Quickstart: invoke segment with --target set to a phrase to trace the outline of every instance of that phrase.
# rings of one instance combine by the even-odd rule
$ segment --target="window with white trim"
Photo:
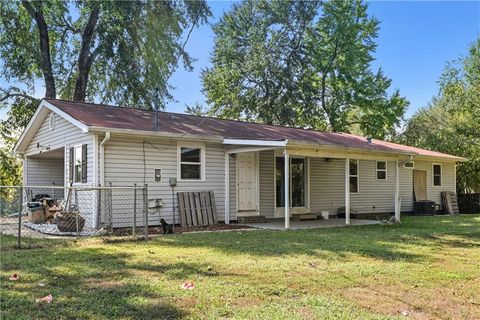
[[[203,180],[204,152],[204,148],[198,148],[183,146],[179,146],[179,169],[180,173],[179,176],[180,180]]]
[[[350,193],[358,193],[359,188],[359,184],[358,169],[359,168],[358,164],[358,160],[354,160],[350,159],[349,164],[349,173],[350,189]]]
[[[377,161],[376,164],[376,179],[379,180],[387,180],[387,162],[385,161]]]
[[[441,186],[442,184],[442,166],[439,164],[433,164],[433,170],[432,168],[433,174],[433,185],[436,186]]]

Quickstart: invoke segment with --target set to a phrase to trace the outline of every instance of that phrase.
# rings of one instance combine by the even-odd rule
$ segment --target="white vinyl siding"
[[[274,217],[274,212],[275,208],[274,206],[275,196],[274,181],[275,177],[274,172],[274,151],[263,151],[258,154],[260,155],[259,159],[260,187],[259,185],[260,203],[260,215],[263,215],[267,217]]]
[[[42,146],[48,146],[52,150],[60,148],[65,148],[65,182],[68,183],[68,178],[70,177],[69,158],[69,148],[78,145],[87,144],[87,184],[94,184],[93,172],[94,164],[94,153],[93,149],[94,137],[93,135],[84,133],[78,128],[60,116],[56,114],[56,122],[54,130],[51,130],[49,124],[49,116],[47,115],[40,127],[26,149],[25,156],[28,157],[32,155],[40,154],[40,151],[47,152],[41,148],[37,148],[37,142]]]
[[[336,159],[310,158],[310,168],[311,172],[310,185],[311,213],[318,213],[321,211],[329,211],[331,215],[336,215],[339,208],[345,206],[345,159]],[[359,193],[351,193],[350,197],[352,213],[354,209],[357,213],[382,213],[394,211],[394,173],[392,169],[388,171],[387,180],[376,181],[376,161],[366,160],[358,160],[358,175]],[[387,166],[393,168],[396,163],[388,161]]]
[[[400,192],[401,204],[401,212],[413,212],[414,191],[413,190],[413,174],[414,170],[409,168],[405,168],[401,165],[399,173],[400,174],[399,181]]]
[[[50,127],[50,117],[52,113],[51,111],[45,118],[26,149],[25,155],[27,166],[26,177],[23,179],[30,184],[42,182],[38,176],[37,172],[55,171],[54,175],[56,180],[60,175],[60,169],[64,181],[61,185],[68,185],[70,175],[69,160],[69,148],[78,145],[87,144],[87,181],[84,185],[95,185],[94,172],[94,146],[95,136],[92,134],[84,133],[77,127],[57,114],[55,114],[55,122],[54,131]],[[96,219],[96,194],[90,191],[88,192],[79,192],[77,197],[80,211],[86,217],[86,228],[94,227]],[[46,146],[52,151],[63,147],[64,158],[62,158],[63,164],[57,171],[52,168],[61,161],[57,159],[50,159],[45,155],[44,159],[41,155],[47,153]],[[33,166],[36,162],[36,170],[30,167],[30,161]],[[61,195],[55,194],[59,197],[64,197],[66,193]],[[37,143],[43,147],[37,149]]]
[[[177,166],[177,142],[169,139],[151,138],[147,140],[155,146],[155,148],[145,143],[145,164],[143,157],[142,143],[145,139],[113,136],[105,145],[105,183],[107,184],[111,182],[113,186],[131,186],[135,183],[141,186],[144,182],[144,164],[146,169],[145,174],[145,181],[148,185],[148,199],[162,199],[163,205],[159,210],[151,209],[149,215],[149,225],[158,225],[161,217],[169,223],[173,223],[172,204],[172,190],[169,184],[169,178],[178,177]],[[215,196],[217,216],[219,220],[224,221],[224,185],[225,181],[224,154],[224,145],[217,143],[205,143],[205,176],[203,181],[186,181],[178,180],[174,192],[214,191]],[[125,198],[131,197],[133,193],[124,195],[122,212],[113,212],[113,225],[117,227],[131,225],[133,220],[132,211],[125,207],[128,203]],[[155,181],[155,168],[162,168],[162,178],[161,182]],[[178,210],[176,210],[176,222],[179,222]],[[231,172],[236,169],[230,167]],[[175,204],[177,199],[175,194]]]
[[[455,164],[452,162],[443,162],[435,161],[434,163],[442,165],[442,186],[433,186],[433,167],[431,161],[425,161],[415,160],[415,170],[427,170],[427,185],[427,199],[434,201],[438,204],[441,204],[441,191],[447,191],[456,192],[455,179]]]
[[[328,211],[332,215],[336,215],[339,207],[345,206],[345,181],[344,177],[345,171],[345,159],[339,159],[309,158],[310,164],[310,205],[312,213],[320,213],[320,211]]]
[[[33,158],[29,157],[24,163],[24,169],[25,177],[24,184],[30,186],[50,186],[53,184],[56,186],[64,186],[64,163],[63,158],[59,159],[53,158]]]

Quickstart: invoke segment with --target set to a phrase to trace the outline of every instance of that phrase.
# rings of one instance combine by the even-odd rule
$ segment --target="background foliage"
[[[0,178],[2,182],[18,181],[18,176],[11,181],[11,176],[17,172],[18,163],[9,153],[15,141],[35,111],[39,101],[32,95],[41,88],[45,88],[45,97],[82,101],[96,101],[150,109],[154,108],[163,109],[165,100],[172,99],[168,80],[180,62],[186,69],[191,69],[193,60],[185,50],[185,44],[194,28],[206,22],[211,13],[205,1],[18,1],[9,0],[0,2],[0,76],[12,86],[0,88],[0,108],[9,108],[8,118],[0,123],[2,130],[0,144],[2,148]]]
[[[408,105],[406,99],[400,96],[398,90],[389,96],[387,92],[392,82],[379,70],[373,71],[370,65],[373,60],[372,54],[375,50],[379,21],[367,15],[367,4],[360,1],[297,1],[293,2],[248,0],[234,6],[214,27],[216,37],[212,60],[212,67],[203,72],[204,89],[212,114],[222,117],[258,121],[266,123],[313,128],[322,130],[352,132],[380,138],[392,135],[399,124]]]
[[[400,142],[420,147],[461,156],[468,158],[468,161],[460,164],[457,169],[457,192],[471,191],[480,193],[480,37],[471,47],[467,56],[447,64],[445,69],[439,81],[440,87],[439,95],[432,100],[428,107],[419,110],[407,123],[404,131],[400,137]]]

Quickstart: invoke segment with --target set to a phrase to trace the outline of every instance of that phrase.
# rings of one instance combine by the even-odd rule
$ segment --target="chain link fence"
[[[17,247],[21,246],[23,240],[29,239],[71,237],[86,237],[110,235],[129,235],[148,239],[149,228],[148,213],[148,186],[146,185],[96,187],[92,186],[83,186],[61,187],[53,186],[0,186],[0,236],[16,237]]]

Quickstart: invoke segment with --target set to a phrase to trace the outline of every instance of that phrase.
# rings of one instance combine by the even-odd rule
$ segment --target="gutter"
[[[104,139],[101,141],[100,146],[100,185],[103,186],[104,186],[104,167],[105,169],[104,162],[105,159],[104,154],[105,154],[104,149],[104,145],[110,140],[111,136],[111,134],[109,130],[108,132],[106,132]]]
[[[157,131],[136,130],[132,129],[118,129],[99,127],[91,126],[88,131],[92,133],[96,133],[109,132],[114,133],[120,135],[130,136],[134,135],[144,137],[152,137],[169,138],[173,138],[181,140],[192,140],[208,142],[217,142],[222,143],[224,139],[222,136],[216,135],[208,135],[172,133]]]

